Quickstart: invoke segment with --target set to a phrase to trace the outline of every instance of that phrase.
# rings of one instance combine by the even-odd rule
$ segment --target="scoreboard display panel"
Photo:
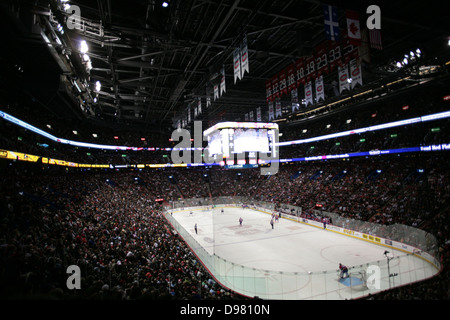
[[[209,158],[218,161],[222,161],[226,164],[237,164],[254,163],[260,154],[268,154],[274,158],[278,156],[278,152],[276,147],[279,131],[277,123],[233,122],[221,122],[204,131],[203,134],[207,139],[208,144],[206,150]],[[240,160],[234,161],[235,157]]]

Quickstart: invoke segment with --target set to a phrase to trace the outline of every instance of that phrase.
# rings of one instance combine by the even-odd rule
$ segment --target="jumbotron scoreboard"
[[[207,139],[208,143],[206,150],[208,157],[218,163],[229,166],[238,165],[256,165],[261,164],[262,159],[267,159],[267,157],[278,158],[278,139],[279,131],[278,124],[274,123],[246,122],[221,122],[209,128],[203,132],[203,136]]]

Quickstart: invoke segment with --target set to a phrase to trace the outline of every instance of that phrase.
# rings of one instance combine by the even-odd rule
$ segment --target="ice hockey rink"
[[[288,219],[283,217],[274,222],[273,227],[270,223],[272,217],[270,213],[246,208],[232,207],[218,207],[213,209],[188,208],[183,210],[173,210],[170,215],[186,233],[181,235],[196,253],[210,271],[221,284],[239,293],[252,297],[257,296],[264,299],[284,299],[289,300],[312,299],[323,299],[340,300],[357,298],[373,293],[374,289],[370,290],[364,285],[356,285],[367,279],[367,273],[363,276],[359,271],[367,271],[369,264],[380,267],[379,273],[381,280],[372,284],[379,286],[378,291],[403,284],[418,281],[432,276],[438,272],[435,267],[422,259],[390,248],[387,256],[385,247],[337,233],[332,231]],[[338,263],[356,267],[351,270],[351,279],[356,280],[349,285],[339,278]],[[389,262],[388,270],[388,257],[396,257]],[[242,224],[238,221],[242,218]]]

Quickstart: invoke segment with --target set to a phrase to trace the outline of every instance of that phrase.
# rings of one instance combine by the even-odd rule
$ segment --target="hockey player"
[[[243,220],[241,216],[239,220],[240,225],[242,225]]]
[[[343,276],[348,277],[349,277],[348,272],[348,268],[340,263],[339,264],[340,274],[340,278],[342,279],[345,277]]]

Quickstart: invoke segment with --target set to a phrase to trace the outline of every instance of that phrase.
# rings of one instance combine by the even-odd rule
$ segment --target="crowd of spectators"
[[[212,277],[162,216],[160,204],[155,199],[163,199],[167,202],[191,198],[211,199],[211,196],[240,196],[279,204],[289,203],[303,208],[303,213],[311,215],[318,211],[316,204],[321,203],[321,209],[337,213],[342,216],[385,224],[400,223],[422,228],[436,235],[439,242],[444,268],[440,276],[447,278],[449,188],[448,156],[431,156],[422,158],[407,157],[396,159],[365,159],[346,161],[313,162],[302,165],[286,165],[274,176],[261,176],[259,169],[237,170],[214,169],[181,171],[177,169],[104,171],[71,171],[52,174],[41,170],[30,170],[26,164],[16,163],[4,169],[4,182],[0,191],[2,203],[1,230],[1,279],[3,296],[35,294],[59,298],[136,299],[146,298],[151,299],[230,299],[242,298],[216,283]],[[83,279],[82,286],[88,290],[71,292],[64,288],[66,278],[65,267],[72,264],[81,266]],[[420,165],[427,174],[411,178],[411,174]],[[370,174],[381,165],[383,171],[375,177]],[[440,292],[445,298],[449,292]]]
[[[2,160],[1,166],[3,182],[0,186],[0,277],[2,297],[42,296],[47,298],[74,299],[238,299],[244,298],[219,285],[163,217],[159,199],[166,202],[193,198],[212,201],[214,197],[241,196],[251,200],[300,206],[305,216],[317,216],[317,210],[336,213],[340,216],[387,225],[398,223],[423,229],[435,235],[438,241],[443,270],[435,278],[371,296],[367,299],[449,299],[448,289],[450,182],[449,156],[444,152],[352,158],[336,160],[299,162],[282,164],[275,175],[260,175],[260,169],[228,170],[220,167],[179,169],[175,168],[132,170],[96,170],[56,168]],[[443,143],[448,143],[448,119],[355,136],[281,148],[281,158],[287,158]],[[2,120],[0,124],[0,148],[83,163],[112,163],[116,164],[163,163],[169,160],[165,151],[125,152],[80,149],[52,142]],[[330,133],[373,125],[442,111],[449,107],[435,91],[426,96],[422,94],[407,108],[403,108],[408,101],[395,101],[385,106],[370,108],[352,115],[342,113],[330,120]],[[312,120],[307,127],[300,125],[283,129],[283,141],[323,135],[326,124],[323,120],[317,127]],[[65,286],[67,265],[80,265],[83,290],[69,291]],[[86,142],[117,144],[114,133],[109,131],[99,140],[92,139],[84,127]],[[41,127],[45,130],[46,121],[13,110],[4,110]],[[56,135],[69,138],[71,129],[51,123]],[[131,133],[120,135],[129,146],[142,141]]]
[[[160,180],[160,189],[140,182],[138,175],[126,173],[73,174],[51,176],[34,174],[22,168],[19,173],[9,170],[1,189],[2,203],[0,255],[1,259],[0,276],[2,298],[26,298],[30,296],[43,298],[74,299],[240,299],[237,295],[217,284],[193,253],[162,216],[160,206],[155,200],[161,189],[168,196],[171,190],[170,181]],[[66,268],[69,264],[81,267],[81,290],[70,291],[65,286],[67,277]]]

